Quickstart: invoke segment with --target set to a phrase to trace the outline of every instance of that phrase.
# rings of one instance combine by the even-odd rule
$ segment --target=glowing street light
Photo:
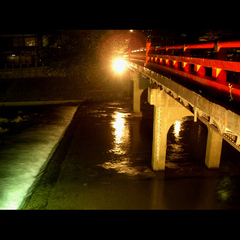
[[[124,70],[126,66],[126,61],[122,60],[124,59],[118,58],[114,61],[113,66],[114,70],[119,73],[121,73],[123,70],[124,72]]]

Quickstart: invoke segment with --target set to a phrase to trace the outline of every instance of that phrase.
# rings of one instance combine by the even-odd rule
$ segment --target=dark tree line
[[[111,64],[113,59],[120,54],[122,54],[130,49],[136,49],[145,46],[146,42],[146,36],[140,31],[135,31],[131,32],[128,30],[55,30],[57,31],[52,31],[41,33],[44,39],[44,47],[39,52],[40,57],[44,63],[48,66],[48,71],[58,72],[67,77],[73,77],[78,79],[82,82],[86,81],[90,85],[100,84],[101,79],[106,79],[106,75],[111,71]]]

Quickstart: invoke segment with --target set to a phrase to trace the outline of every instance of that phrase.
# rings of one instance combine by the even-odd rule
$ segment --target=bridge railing
[[[230,41],[226,42],[208,43],[189,44],[170,46],[151,46],[151,43],[147,43],[145,51],[138,51],[136,50],[129,52],[129,57],[136,59],[146,60],[145,65],[147,66],[153,64],[163,70],[169,71],[187,78],[199,84],[222,93],[224,95],[234,97],[236,101],[240,101],[240,84],[239,86],[240,78],[240,41]]]
[[[215,78],[215,80],[222,81],[227,81],[227,71],[240,72],[240,62],[232,61],[227,61],[227,53],[226,49],[233,48],[240,48],[240,41],[233,41],[231,42],[227,42],[207,43],[186,45],[168,46],[158,48],[154,47],[150,47],[150,50],[146,59],[146,63],[149,61],[161,64],[166,66],[171,67],[182,70],[186,72],[190,72],[192,70],[200,76],[206,76],[206,67],[211,69],[208,69],[208,76],[210,75],[209,72],[211,72],[211,76]],[[204,50],[206,51],[198,51],[198,56],[196,56],[196,51],[194,57],[191,56],[191,52],[188,50]],[[173,50],[182,50],[182,56],[175,55]],[[210,59],[210,57],[214,57],[214,59]],[[213,52],[208,50],[213,49]],[[193,66],[189,65],[192,64]]]

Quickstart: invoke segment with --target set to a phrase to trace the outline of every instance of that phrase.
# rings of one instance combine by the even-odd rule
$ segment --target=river
[[[142,118],[135,118],[131,117],[132,103],[129,99],[121,101],[97,102],[85,102],[78,109],[64,137],[65,141],[61,143],[36,189],[28,202],[23,209],[165,209],[240,209],[240,154],[224,140],[222,150],[222,155],[219,169],[211,170],[207,169],[204,162],[207,136],[207,127],[200,121],[194,122],[192,117],[180,119],[173,124],[169,130],[167,138],[167,148],[166,167],[165,171],[157,172],[152,171],[151,164],[152,139],[153,129],[152,107],[145,102],[142,109],[144,113]],[[59,175],[51,170],[61,163]],[[57,174],[54,178],[57,182],[53,182],[52,174]]]
[[[152,136],[152,109],[149,105],[145,111],[144,117],[140,119],[129,118],[129,108],[120,108],[120,110],[114,112],[112,125],[114,129],[115,138],[113,148],[109,150],[116,158],[101,165],[107,169],[114,169],[120,173],[135,176],[140,175],[144,180],[148,179],[151,183],[151,208],[158,209],[240,209],[240,153],[223,140],[222,153],[220,165],[220,169],[211,170],[206,168],[205,163],[205,155],[207,136],[207,127],[200,121],[194,122],[193,117],[188,117],[180,119],[173,124],[168,132],[167,141],[167,145],[166,168],[164,172],[152,172],[150,164],[151,160]],[[143,181],[143,188],[145,184]]]

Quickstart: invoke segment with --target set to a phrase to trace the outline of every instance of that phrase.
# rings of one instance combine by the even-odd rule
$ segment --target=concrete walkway
[[[45,167],[57,147],[73,117],[81,101],[74,102],[76,103],[55,105],[51,107],[51,111],[47,112],[43,122],[39,124],[39,123],[15,134],[10,134],[4,137],[4,144],[0,144],[0,209],[16,209],[21,208],[21,204],[26,196],[30,194],[35,181],[40,177],[42,171]],[[32,106],[41,104],[53,104],[66,103],[66,101],[62,102],[28,102],[27,104]],[[23,103],[4,103],[5,106],[25,105]]]

